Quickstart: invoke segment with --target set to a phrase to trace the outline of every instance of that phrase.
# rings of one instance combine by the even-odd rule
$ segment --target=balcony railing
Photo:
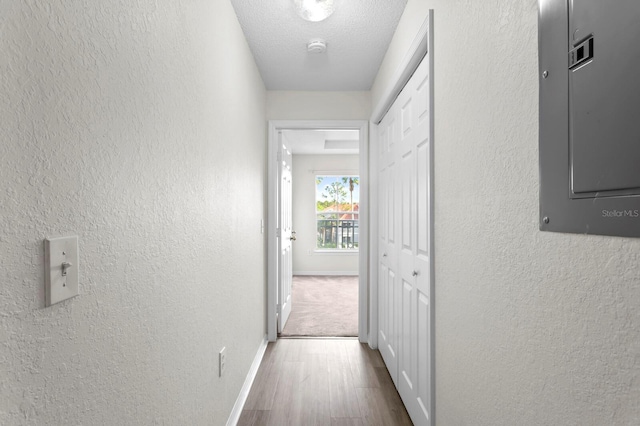
[[[324,219],[317,219],[317,249],[358,249],[359,241],[359,231],[358,220]]]

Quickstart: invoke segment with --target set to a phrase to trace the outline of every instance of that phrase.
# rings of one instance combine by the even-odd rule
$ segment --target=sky
[[[337,181],[342,183],[342,177],[351,177],[349,176],[358,177],[351,175],[343,175],[341,176],[322,176],[322,181],[318,184],[316,184],[316,201],[322,201],[332,199],[331,197],[322,197],[323,191],[326,195],[325,188],[326,187]],[[346,192],[346,196],[341,198],[340,202],[346,203],[350,202],[350,198],[349,185],[347,181],[347,184],[343,184]],[[354,185],[353,198],[354,204],[359,202],[359,185]],[[318,175],[317,178],[321,178]]]

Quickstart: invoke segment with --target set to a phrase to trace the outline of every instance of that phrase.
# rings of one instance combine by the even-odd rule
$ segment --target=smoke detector
[[[323,53],[325,52],[327,47],[325,41],[321,39],[312,39],[314,40],[310,40],[307,44],[307,49],[308,53],[318,54]]]

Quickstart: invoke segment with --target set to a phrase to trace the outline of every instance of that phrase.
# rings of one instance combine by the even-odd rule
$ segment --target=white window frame
[[[357,201],[358,208],[358,212],[346,211],[325,212],[325,214],[330,213],[334,213],[339,216],[342,214],[351,214],[357,216],[358,228],[358,248],[323,248],[317,246],[317,239],[314,253],[320,254],[324,253],[331,254],[358,254],[360,250],[359,248],[360,244],[360,196]],[[317,178],[333,178],[355,177],[360,181],[360,177],[359,173],[355,171],[337,172],[324,172],[314,171],[314,182],[317,182]],[[317,195],[317,191],[314,190],[314,206],[316,229],[317,231],[318,216],[324,213],[317,210],[317,205],[318,201]],[[358,189],[360,192],[360,183],[358,183]],[[334,220],[338,221],[341,219],[336,219]],[[354,240],[355,238],[355,231],[354,233]],[[316,184],[314,188],[318,185]]]

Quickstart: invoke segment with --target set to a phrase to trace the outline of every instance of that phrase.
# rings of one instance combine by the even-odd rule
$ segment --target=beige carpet
[[[334,336],[338,337],[358,335],[358,276],[294,276],[292,287],[292,311],[281,336]]]

